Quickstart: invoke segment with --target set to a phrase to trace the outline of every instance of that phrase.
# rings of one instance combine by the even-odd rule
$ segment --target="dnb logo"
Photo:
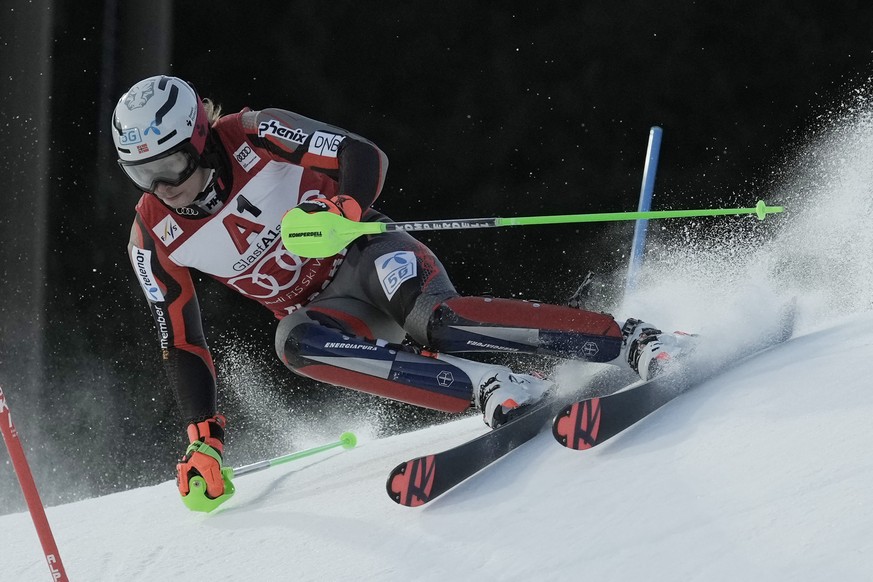
[[[257,262],[253,268],[245,274],[229,279],[226,283],[243,294],[254,299],[269,299],[274,297],[298,283],[304,263],[300,257],[293,255],[279,245]]]

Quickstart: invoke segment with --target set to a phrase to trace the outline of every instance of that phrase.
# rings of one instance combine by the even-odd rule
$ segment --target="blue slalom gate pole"
[[[639,212],[650,212],[662,138],[662,131],[660,127],[655,126],[650,129],[649,138],[638,207]],[[648,224],[648,220],[640,219],[635,222],[635,226],[626,280],[625,298],[635,289],[638,275],[642,265]]]

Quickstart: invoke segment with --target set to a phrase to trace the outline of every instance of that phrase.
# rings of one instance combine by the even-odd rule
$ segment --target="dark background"
[[[137,196],[114,165],[108,122],[116,100],[134,81],[163,72],[186,78],[230,113],[244,107],[281,107],[349,129],[376,142],[390,157],[389,180],[376,207],[398,220],[577,213],[636,209],[649,127],[665,128],[655,198],[655,209],[750,205],[767,192],[781,165],[817,125],[868,81],[873,45],[873,4],[866,2],[731,1],[498,3],[330,2],[157,2],[138,9],[110,0],[102,2],[12,2],[0,26],[2,167],[9,178],[0,225],[3,300],[0,377],[47,503],[171,479],[174,460],[184,448],[182,426],[161,369],[153,324],[124,252]],[[564,302],[589,268],[604,280],[603,303],[619,285],[633,226],[629,223],[526,228],[433,235],[424,238],[444,261],[461,292]],[[441,420],[443,416],[307,383],[290,375],[272,355],[273,318],[264,310],[205,280],[200,292],[208,336],[220,370],[231,370],[236,387],[254,381],[293,422],[317,424],[332,415],[377,407],[382,434]],[[287,427],[253,413],[244,390],[230,390],[223,376],[219,394],[240,452],[279,454],[271,445]],[[0,510],[23,508],[5,451],[0,448]]]

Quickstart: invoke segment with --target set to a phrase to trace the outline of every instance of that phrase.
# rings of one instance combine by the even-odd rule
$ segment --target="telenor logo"
[[[131,251],[131,258],[143,289],[149,301],[154,302],[161,302],[165,300],[161,290],[156,283],[151,266],[151,251],[132,246]]]
[[[414,253],[410,251],[402,251],[400,252],[388,253],[379,257],[375,260],[375,264],[380,282],[384,292],[390,301],[402,283],[417,276],[417,262]]]

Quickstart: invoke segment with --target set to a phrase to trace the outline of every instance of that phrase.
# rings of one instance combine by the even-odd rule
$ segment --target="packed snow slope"
[[[356,449],[332,453],[239,478],[237,495],[212,515],[190,513],[178,500],[173,482],[51,508],[47,511],[71,581],[159,580],[552,580],[572,578],[600,580],[865,580],[873,569],[873,464],[869,459],[873,402],[869,370],[873,352],[873,315],[864,313],[806,333],[693,390],[601,448],[586,452],[564,450],[546,434],[424,508],[400,507],[389,500],[384,487],[388,471],[404,459],[447,447],[485,431],[480,419],[470,418],[409,434],[362,443]],[[27,513],[0,517],[0,580],[34,581],[51,579]]]
[[[651,246],[639,293],[616,304],[616,316],[639,316],[668,329],[694,330],[730,349],[751,342],[786,299],[797,297],[800,317],[793,339],[702,384],[598,449],[585,452],[565,451],[546,433],[431,504],[415,509],[395,505],[384,490],[387,475],[400,461],[449,447],[488,430],[473,416],[420,431],[378,440],[363,438],[355,450],[331,452],[236,479],[237,495],[210,516],[187,511],[171,482],[47,509],[69,578],[76,581],[307,580],[553,580],[569,578],[604,581],[869,580],[873,571],[873,442],[871,368],[873,357],[873,227],[873,162],[873,125],[861,106],[830,120],[767,184],[751,186],[740,202],[748,207],[760,196],[790,211],[759,224],[754,218],[724,219],[715,230],[692,221]],[[0,517],[0,580],[8,582],[50,580],[30,517],[21,513]],[[597,370],[575,363],[558,370],[556,378],[570,383]]]

